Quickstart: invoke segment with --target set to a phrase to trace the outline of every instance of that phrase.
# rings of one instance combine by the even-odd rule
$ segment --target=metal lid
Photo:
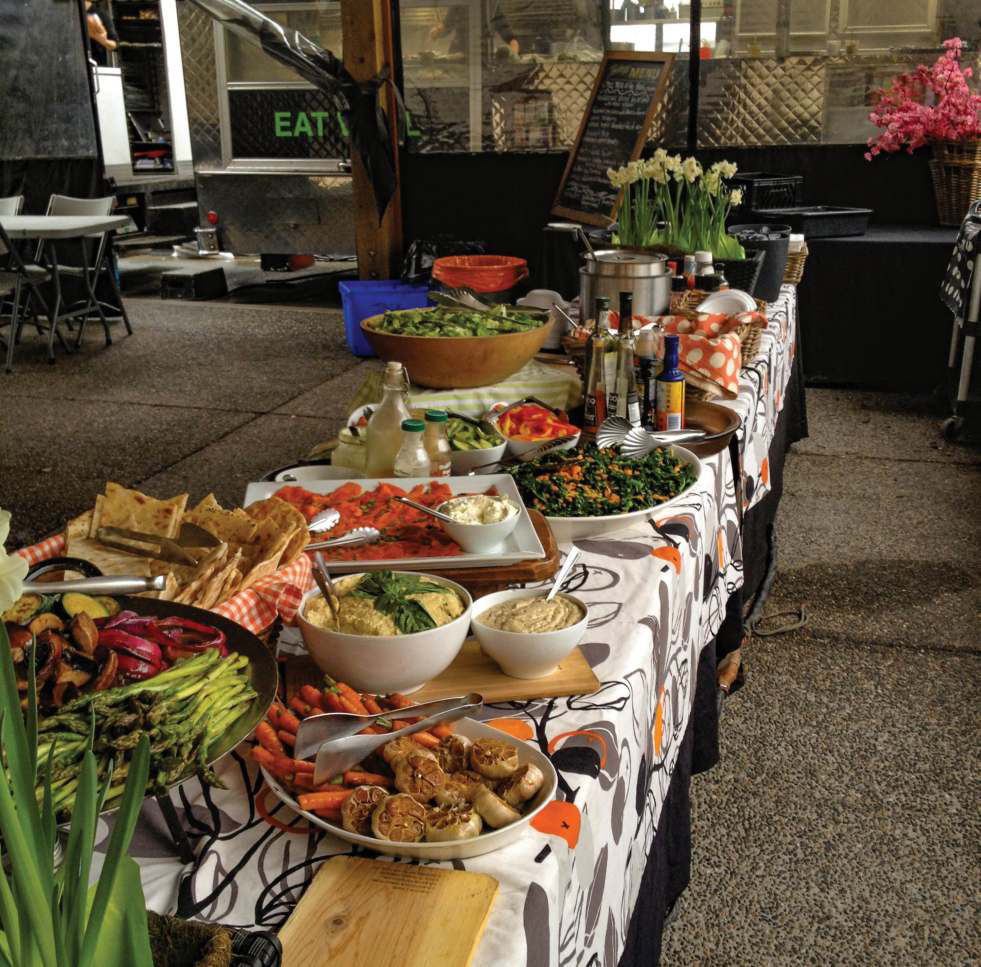
[[[590,275],[624,278],[640,278],[655,277],[668,274],[666,255],[659,253],[650,253],[636,252],[622,249],[596,250],[591,256],[587,256],[584,261],[583,271]]]

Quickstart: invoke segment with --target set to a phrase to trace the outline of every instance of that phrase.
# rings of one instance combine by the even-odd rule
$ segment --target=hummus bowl
[[[531,598],[544,598],[548,591],[548,587],[531,589],[527,588],[499,591],[479,598],[472,606],[472,624],[473,632],[483,651],[497,663],[505,674],[515,678],[530,679],[544,678],[553,673],[558,665],[581,641],[588,625],[589,613],[587,603],[576,597],[561,592],[555,597],[578,606],[582,613],[580,620],[573,624],[550,631],[512,631],[498,629],[482,623],[480,617],[494,607]]]
[[[455,592],[463,605],[462,613],[445,624],[416,633],[389,635],[353,634],[323,627],[308,620],[305,615],[308,603],[322,597],[318,588],[304,594],[297,614],[297,621],[307,652],[322,671],[362,692],[382,693],[399,692],[404,694],[415,691],[444,671],[458,655],[468,632],[473,601],[469,593],[459,584],[439,576],[412,572],[394,572],[443,586]],[[345,576],[343,584],[353,583],[360,575]]]

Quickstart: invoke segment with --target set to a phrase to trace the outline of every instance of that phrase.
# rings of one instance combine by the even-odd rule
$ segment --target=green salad
[[[591,517],[623,514],[651,508],[676,496],[694,483],[695,476],[691,467],[671,454],[669,450],[659,448],[641,459],[627,458],[614,449],[600,449],[591,443],[584,448],[547,454],[536,460],[509,468],[526,505],[547,516],[564,517]]]
[[[371,327],[376,331],[396,335],[453,338],[519,333],[535,329],[543,325],[543,318],[508,306],[500,305],[487,312],[477,312],[465,309],[452,309],[441,307],[405,310],[389,310]]]

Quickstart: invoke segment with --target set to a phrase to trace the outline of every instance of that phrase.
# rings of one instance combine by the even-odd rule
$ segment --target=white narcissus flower
[[[0,611],[4,611],[13,605],[20,597],[22,593],[22,584],[28,569],[27,561],[18,555],[7,555],[4,549],[4,544],[8,536],[11,514],[7,511],[0,510]]]
[[[644,162],[638,160],[628,162],[627,169],[627,173],[628,183],[633,183],[641,180],[644,176]]]
[[[730,193],[730,201],[732,205],[737,206],[742,203],[743,195],[743,191],[740,189],[733,189]]]
[[[736,174],[738,169],[736,164],[728,161],[723,161],[719,163],[719,168],[720,174],[723,178],[727,179],[732,177]]]
[[[656,155],[644,163],[644,176],[660,184],[665,184],[667,180],[666,172],[663,158],[656,157]]]
[[[618,188],[624,188],[628,182],[627,170],[623,167],[616,169],[607,169],[607,175],[612,186]]]
[[[682,170],[682,163],[680,153],[679,155],[667,156],[665,160],[665,166],[666,172],[674,176],[676,181],[681,181],[683,177]]]
[[[682,163],[682,174],[689,184],[693,184],[702,173],[702,168],[699,162],[693,157],[688,157]]]
[[[704,184],[707,191],[710,195],[714,196],[718,194],[720,189],[721,183],[718,170],[714,166],[704,175]]]

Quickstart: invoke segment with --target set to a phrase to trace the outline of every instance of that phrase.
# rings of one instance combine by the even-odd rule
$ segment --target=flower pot
[[[743,224],[730,226],[728,233],[738,238],[745,251],[762,251],[764,255],[763,263],[754,289],[752,293],[767,302],[773,302],[779,297],[788,255],[791,226],[770,224]]]
[[[929,162],[934,188],[939,224],[949,226],[959,226],[972,202],[981,198],[981,141],[953,142],[942,141],[933,143],[934,159]]]
[[[147,915],[151,950],[155,967],[230,967],[232,955],[231,938],[229,932],[221,926],[156,914],[148,910]]]

